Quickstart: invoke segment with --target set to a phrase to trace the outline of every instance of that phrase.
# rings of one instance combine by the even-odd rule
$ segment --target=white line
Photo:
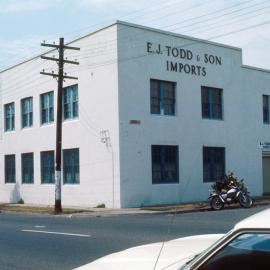
[[[49,234],[64,235],[72,236],[85,237],[91,237],[91,235],[79,234],[66,233],[58,232],[46,231],[30,230],[20,230],[23,232],[29,232],[38,233]]]
[[[37,226],[33,226],[36,228],[45,228],[47,226],[35,225]]]

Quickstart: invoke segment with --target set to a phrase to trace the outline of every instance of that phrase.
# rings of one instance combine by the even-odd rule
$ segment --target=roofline
[[[192,41],[195,41],[201,43],[205,43],[211,45],[222,47],[229,49],[231,49],[236,50],[241,52],[242,50],[241,48],[224,44],[216,42],[214,42],[203,39],[196,38],[189,36],[168,31],[150,27],[140,25],[123,21],[119,20],[117,20],[116,23],[122,25],[131,27],[136,28],[142,29],[150,31],[155,32],[166,35],[170,35],[175,37],[179,37],[184,39],[188,39]]]
[[[108,28],[117,24],[117,21],[115,21],[100,27],[87,34],[73,40],[69,42],[65,43],[65,45],[69,45],[82,39],[86,37],[90,36]],[[16,67],[31,61],[36,59],[40,57],[41,56],[45,55],[56,50],[57,49],[51,49],[43,53],[39,54],[27,59],[17,63],[17,64],[11,66],[2,70],[0,70],[0,74],[12,69]]]
[[[168,35],[180,38],[186,39],[197,42],[225,48],[238,51],[242,53],[242,49],[238,47],[222,44],[223,43],[214,42],[185,35],[179,34],[173,32],[162,30],[155,28],[144,26],[119,20],[115,20],[115,21],[106,24],[96,29],[91,32],[73,40],[65,44],[68,45],[74,43],[82,39],[97,33],[118,24],[119,25],[141,29],[161,34],[166,35]],[[51,49],[41,54],[39,54],[26,60],[20,62],[3,70],[0,70],[0,74],[12,69],[25,63],[29,62],[49,53],[55,51],[55,49]],[[270,73],[270,70],[265,69],[246,65],[242,65],[243,68],[256,70],[259,71]]]
[[[270,70],[268,69],[261,68],[247,65],[242,65],[242,68],[249,69],[251,69],[257,71],[263,72],[270,73]]]

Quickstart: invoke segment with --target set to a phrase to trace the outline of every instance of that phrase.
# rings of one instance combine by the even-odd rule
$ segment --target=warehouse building
[[[81,51],[66,51],[65,56],[70,60],[79,60],[80,66],[66,65],[65,70],[69,75],[78,77],[78,81],[67,80],[64,84],[63,101],[63,162],[62,205],[67,206],[94,206],[104,204],[108,207],[138,207],[144,205],[169,204],[205,200],[208,196],[208,190],[213,182],[230,170],[246,181],[252,195],[270,194],[270,71],[242,65],[242,49],[124,22],[118,21],[70,43],[73,46],[80,47]],[[54,185],[56,98],[57,82],[51,78],[38,74],[42,70],[49,71],[58,69],[52,62],[43,60],[38,56],[0,72],[1,117],[0,142],[0,202],[19,202],[54,205]],[[49,51],[46,56],[58,55],[56,51]]]

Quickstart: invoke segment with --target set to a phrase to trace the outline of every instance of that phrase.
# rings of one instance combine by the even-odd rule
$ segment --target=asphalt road
[[[87,263],[105,255],[125,249],[134,246],[148,243],[168,240],[190,235],[212,233],[224,233],[231,229],[235,223],[244,218],[267,207],[258,207],[250,209],[241,209],[225,210],[217,212],[201,212],[172,215],[164,214],[150,214],[128,215],[94,217],[92,216],[74,216],[70,217],[66,216],[50,216],[46,215],[14,214],[0,213],[0,270],[6,270],[16,269],[25,270],[35,270],[40,269],[45,270],[54,270],[71,269]]]

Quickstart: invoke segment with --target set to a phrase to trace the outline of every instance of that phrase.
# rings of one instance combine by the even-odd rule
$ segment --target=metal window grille
[[[214,182],[224,177],[225,173],[225,148],[223,147],[203,147],[203,181],[206,182]]]
[[[179,171],[178,160],[178,146],[170,146],[152,145],[151,152],[152,150],[152,183],[177,183],[179,180],[178,169]]]

